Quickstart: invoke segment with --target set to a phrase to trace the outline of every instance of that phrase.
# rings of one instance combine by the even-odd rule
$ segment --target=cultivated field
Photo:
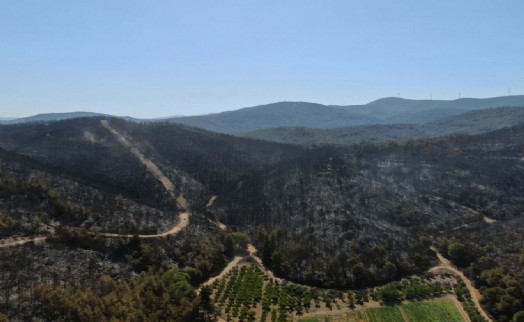
[[[223,277],[216,280],[211,285],[213,292],[212,297],[222,319],[226,321],[243,322],[253,321],[275,322],[290,321],[313,322],[433,322],[459,322],[470,321],[461,312],[457,306],[457,301],[446,287],[434,282],[416,279],[397,285],[407,292],[415,290],[421,292],[436,289],[424,298],[412,301],[403,300],[400,305],[381,305],[378,300],[384,293],[377,289],[362,291],[346,292],[320,289],[292,283],[278,281],[267,276],[257,266],[247,263],[242,263],[235,267]],[[386,290],[393,286],[385,286]]]

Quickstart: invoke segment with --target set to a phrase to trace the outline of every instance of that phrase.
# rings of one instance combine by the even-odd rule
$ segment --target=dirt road
[[[203,283],[201,284],[200,288],[205,287],[203,286],[208,286],[212,285],[215,281],[223,277],[229,273],[241,260],[245,258],[246,257],[240,256],[235,256],[233,260],[229,262],[227,266],[217,275],[209,279]]]
[[[468,278],[448,260],[441,255],[436,248],[432,247],[431,248],[436,254],[439,260],[439,264],[431,268],[428,272],[434,273],[438,273],[447,272],[460,277],[463,279],[471,295],[473,302],[477,308],[477,309],[486,320],[492,322],[492,318],[491,320],[480,304],[481,294],[474,286],[470,279]]]
[[[172,197],[176,200],[178,207],[185,210],[188,206],[187,201],[182,195],[176,196],[175,193],[175,187],[173,184],[155,163],[148,159],[130,142],[120,133],[110,125],[109,121],[105,120],[101,120],[100,123],[105,128],[115,137],[117,141],[125,147],[129,149],[132,154],[136,156],[139,160],[156,179],[161,182],[164,187]]]
[[[164,237],[177,234],[185,228],[189,223],[189,212],[184,212],[179,214],[179,221],[177,225],[166,231],[162,233],[158,234],[141,234],[137,235],[140,239],[155,238]],[[113,238],[131,238],[136,235],[131,234],[127,234],[105,233],[98,233],[97,235],[99,236]]]
[[[258,251],[253,244],[248,244],[247,247],[248,254],[246,256],[236,257],[224,268],[220,274],[216,276],[211,278],[207,281],[202,284],[202,286],[207,285],[211,285],[215,280],[220,278],[230,272],[242,259],[246,258],[250,258],[254,261],[255,265],[259,267],[269,277],[281,282],[285,281],[275,276],[275,275],[272,271],[265,267],[261,259],[257,254]],[[217,220],[215,221],[211,220],[209,221],[216,225],[222,230],[227,230],[227,226]],[[205,208],[208,208],[212,206],[217,198],[217,196],[212,196],[209,200]]]
[[[179,222],[172,228],[160,234],[142,235],[138,235],[139,238],[155,238],[178,234],[182,230],[188,226],[189,222],[190,212],[187,211],[188,207],[187,201],[180,193],[177,197],[175,192],[176,192],[174,184],[170,180],[154,162],[148,159],[128,140],[120,133],[110,125],[109,121],[105,120],[101,120],[100,123],[105,128],[115,137],[117,141],[129,150],[164,187],[166,190],[176,201],[178,208],[183,210],[179,215]],[[106,237],[120,237],[129,238],[135,236],[131,234],[99,233],[98,235]],[[214,200],[212,197],[210,201],[211,205]]]
[[[47,238],[48,237],[41,236],[39,237],[24,238],[13,240],[14,239],[5,240],[1,242],[0,243],[0,248],[7,248],[15,246],[22,245],[30,243],[34,243],[36,244],[42,242],[44,242]]]

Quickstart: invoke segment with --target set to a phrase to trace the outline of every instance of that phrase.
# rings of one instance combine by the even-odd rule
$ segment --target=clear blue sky
[[[93,0],[85,1],[57,0],[0,0],[0,117],[33,115],[37,113],[84,110],[139,117],[202,114],[279,101],[308,101],[329,104],[357,104],[388,96],[416,98],[453,99],[461,92],[463,97],[489,97],[506,95],[509,86],[514,94],[524,94],[524,1],[466,0],[358,1],[256,0],[184,1]]]

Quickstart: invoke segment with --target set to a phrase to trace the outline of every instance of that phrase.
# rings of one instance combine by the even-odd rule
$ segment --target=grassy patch
[[[465,322],[454,303],[449,300],[443,299],[444,300],[439,300],[419,302],[409,303],[402,306],[404,311],[411,322],[440,322],[444,321],[449,322]]]
[[[368,311],[369,322],[404,322],[402,315],[398,307],[394,306],[395,307],[382,307],[378,308],[370,309]]]

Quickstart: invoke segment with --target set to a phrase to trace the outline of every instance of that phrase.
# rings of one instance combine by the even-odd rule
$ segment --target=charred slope
[[[25,157],[0,149],[0,218],[7,223],[0,231],[0,236],[7,237],[17,234],[28,235],[53,233],[59,225],[74,226],[92,230],[128,233],[159,233],[172,227],[178,218],[177,212],[172,210],[165,210],[139,203],[125,197],[118,191],[111,193],[86,184],[45,165]]]
[[[307,165],[254,178],[237,191],[220,197],[215,204],[215,211],[223,221],[249,231],[255,236],[266,263],[282,275],[295,280],[326,286],[361,286],[379,283],[411,273],[424,271],[431,262],[431,254],[427,252],[428,237],[473,222],[481,222],[484,214],[502,221],[521,216],[523,209],[524,174],[522,170],[522,160],[524,125],[477,136],[460,136],[398,144],[381,145],[363,145],[350,149],[319,149],[317,160]]]
[[[300,161],[306,149],[296,146],[239,138],[174,124],[140,124],[128,122],[118,119],[109,119],[111,124],[148,158],[155,162],[196,209],[204,205],[210,195],[234,190],[240,182],[250,177],[272,171],[276,168]],[[163,188],[134,156],[115,139],[100,123],[101,118],[84,118],[57,122],[0,126],[0,146],[12,152],[42,164],[48,171],[52,169],[56,172],[111,194],[120,194],[139,203],[162,209],[177,210]]]
[[[377,284],[429,268],[434,257],[429,250],[430,237],[482,219],[485,214],[501,221],[517,218],[522,212],[524,181],[522,169],[523,125],[477,136],[459,136],[386,145],[363,144],[352,148],[328,147],[311,149],[234,137],[171,124],[137,124],[111,119],[111,124],[137,146],[146,156],[154,161],[184,193],[195,208],[199,208],[211,194],[220,194],[212,211],[224,222],[250,233],[257,243],[265,262],[281,275],[303,282],[325,286],[354,287]],[[0,127],[0,145],[71,177],[64,187],[73,187],[79,182],[109,195],[122,193],[134,202],[157,209],[164,206],[163,188],[99,125],[98,119],[81,119],[54,123]],[[85,165],[86,161],[96,163],[97,169]],[[73,192],[87,199],[92,195]],[[133,193],[144,194],[135,198]]]
[[[155,124],[138,124],[113,119],[112,123],[122,132],[130,136],[139,144],[142,151],[156,162],[167,167],[175,168],[200,182],[209,190],[210,194],[219,194],[236,189],[239,183],[251,177],[260,175],[301,161],[307,150],[301,147],[237,137],[179,125],[165,123]]]
[[[0,146],[5,149],[37,161],[55,171],[81,182],[111,194],[120,194],[137,202],[176,211],[176,207],[163,188],[154,177],[148,173],[143,165],[126,149],[119,144],[109,132],[100,125],[98,118],[84,118],[71,120],[47,123],[0,126]]]

